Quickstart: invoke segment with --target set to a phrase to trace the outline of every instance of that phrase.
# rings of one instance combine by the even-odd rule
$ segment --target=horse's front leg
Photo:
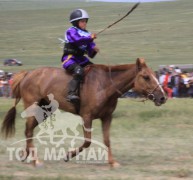
[[[76,137],[78,137],[79,133],[79,131],[77,131],[76,127],[74,127],[70,130],[74,133],[74,137],[71,141],[71,147],[73,148],[75,144]]]
[[[115,167],[119,166],[119,162],[118,164],[113,158],[112,151],[111,152],[110,137],[109,139],[110,131],[110,127],[112,119],[112,115],[108,115],[108,116],[106,115],[105,117],[101,118],[102,124],[102,128],[103,134],[104,144],[107,146],[108,150],[108,160],[109,164],[113,167]]]
[[[64,159],[66,162],[70,160],[70,159],[74,157],[84,150],[84,149],[89,147],[91,143],[91,133],[92,123],[92,119],[90,118],[83,118],[84,120],[84,124],[83,131],[85,140],[84,141],[83,145],[78,148],[76,148],[76,150],[71,151],[67,153],[66,157]],[[87,130],[90,129],[90,131]]]

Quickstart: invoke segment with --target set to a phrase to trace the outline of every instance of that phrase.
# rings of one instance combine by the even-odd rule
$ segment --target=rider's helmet
[[[78,21],[82,19],[87,19],[88,22],[89,16],[88,14],[85,10],[81,9],[77,9],[73,11],[70,15],[69,23],[70,21],[73,25],[74,26],[78,27]]]

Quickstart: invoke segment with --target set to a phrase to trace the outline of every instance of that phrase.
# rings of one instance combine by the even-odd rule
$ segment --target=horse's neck
[[[120,96],[120,94],[124,93],[133,87],[134,81],[136,74],[136,68],[135,64],[128,64],[124,65],[110,66],[96,65],[98,66],[97,69],[102,69],[105,74],[106,78],[104,83],[105,83],[104,87],[106,87],[104,90],[109,97],[116,94],[118,96]]]
[[[134,81],[136,74],[136,68],[135,64],[132,64],[128,65],[121,65],[116,67],[115,65],[112,69],[111,75],[112,74],[110,81],[111,81],[110,90],[109,89],[110,94],[118,93],[120,95],[124,93],[130,89],[134,86]]]

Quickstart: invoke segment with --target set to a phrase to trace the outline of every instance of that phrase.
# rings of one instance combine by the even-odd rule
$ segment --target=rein
[[[158,84],[151,92],[145,91],[147,94],[147,95],[144,99],[140,100],[133,100],[131,101],[137,102],[141,102],[145,103],[145,101],[150,100],[154,102],[156,100],[154,94],[153,95],[154,91],[156,91],[160,84]]]
[[[150,100],[154,102],[156,100],[155,97],[154,92],[159,88],[160,84],[156,84],[158,85],[151,91],[148,91],[144,89],[145,93],[147,94],[144,98],[144,99],[137,101],[138,100],[133,100],[131,101],[140,102],[144,102],[145,104],[145,101]],[[111,83],[115,89],[116,92],[121,96],[125,93],[121,92],[121,90],[117,88],[115,83],[113,81],[111,73],[112,75],[112,73],[110,64],[108,60],[104,55],[103,57],[100,51],[99,53],[107,62],[109,78]],[[134,82],[135,78],[128,84],[130,85]],[[135,72],[135,76],[137,74],[136,70]]]
[[[101,52],[98,53],[107,61],[108,71],[110,81],[113,86],[118,94],[121,96],[124,94],[121,92],[122,91],[118,89],[112,79],[111,72],[112,72],[111,69],[110,64],[108,60],[109,59],[105,57],[107,56],[102,56]]]
[[[147,98],[153,101],[154,102],[155,101],[155,97],[154,93],[160,85],[161,84],[157,84],[157,86],[150,92],[146,91],[147,93]]]
[[[122,97],[123,93],[115,86],[115,84],[112,79],[111,72],[111,67],[109,65],[108,68],[109,72],[108,70],[109,74],[109,78],[111,82],[111,83],[114,87],[117,93],[121,95]]]

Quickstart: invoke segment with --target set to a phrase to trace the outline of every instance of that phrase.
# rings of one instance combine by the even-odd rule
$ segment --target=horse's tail
[[[13,78],[13,82],[11,86],[13,94],[15,97],[15,103],[13,107],[8,111],[4,119],[2,124],[1,131],[2,135],[6,138],[13,136],[15,132],[15,126],[16,110],[16,106],[19,102],[21,98],[20,89],[19,84],[20,86],[20,83],[27,74],[29,72],[25,71],[23,71],[21,72],[16,74]]]

